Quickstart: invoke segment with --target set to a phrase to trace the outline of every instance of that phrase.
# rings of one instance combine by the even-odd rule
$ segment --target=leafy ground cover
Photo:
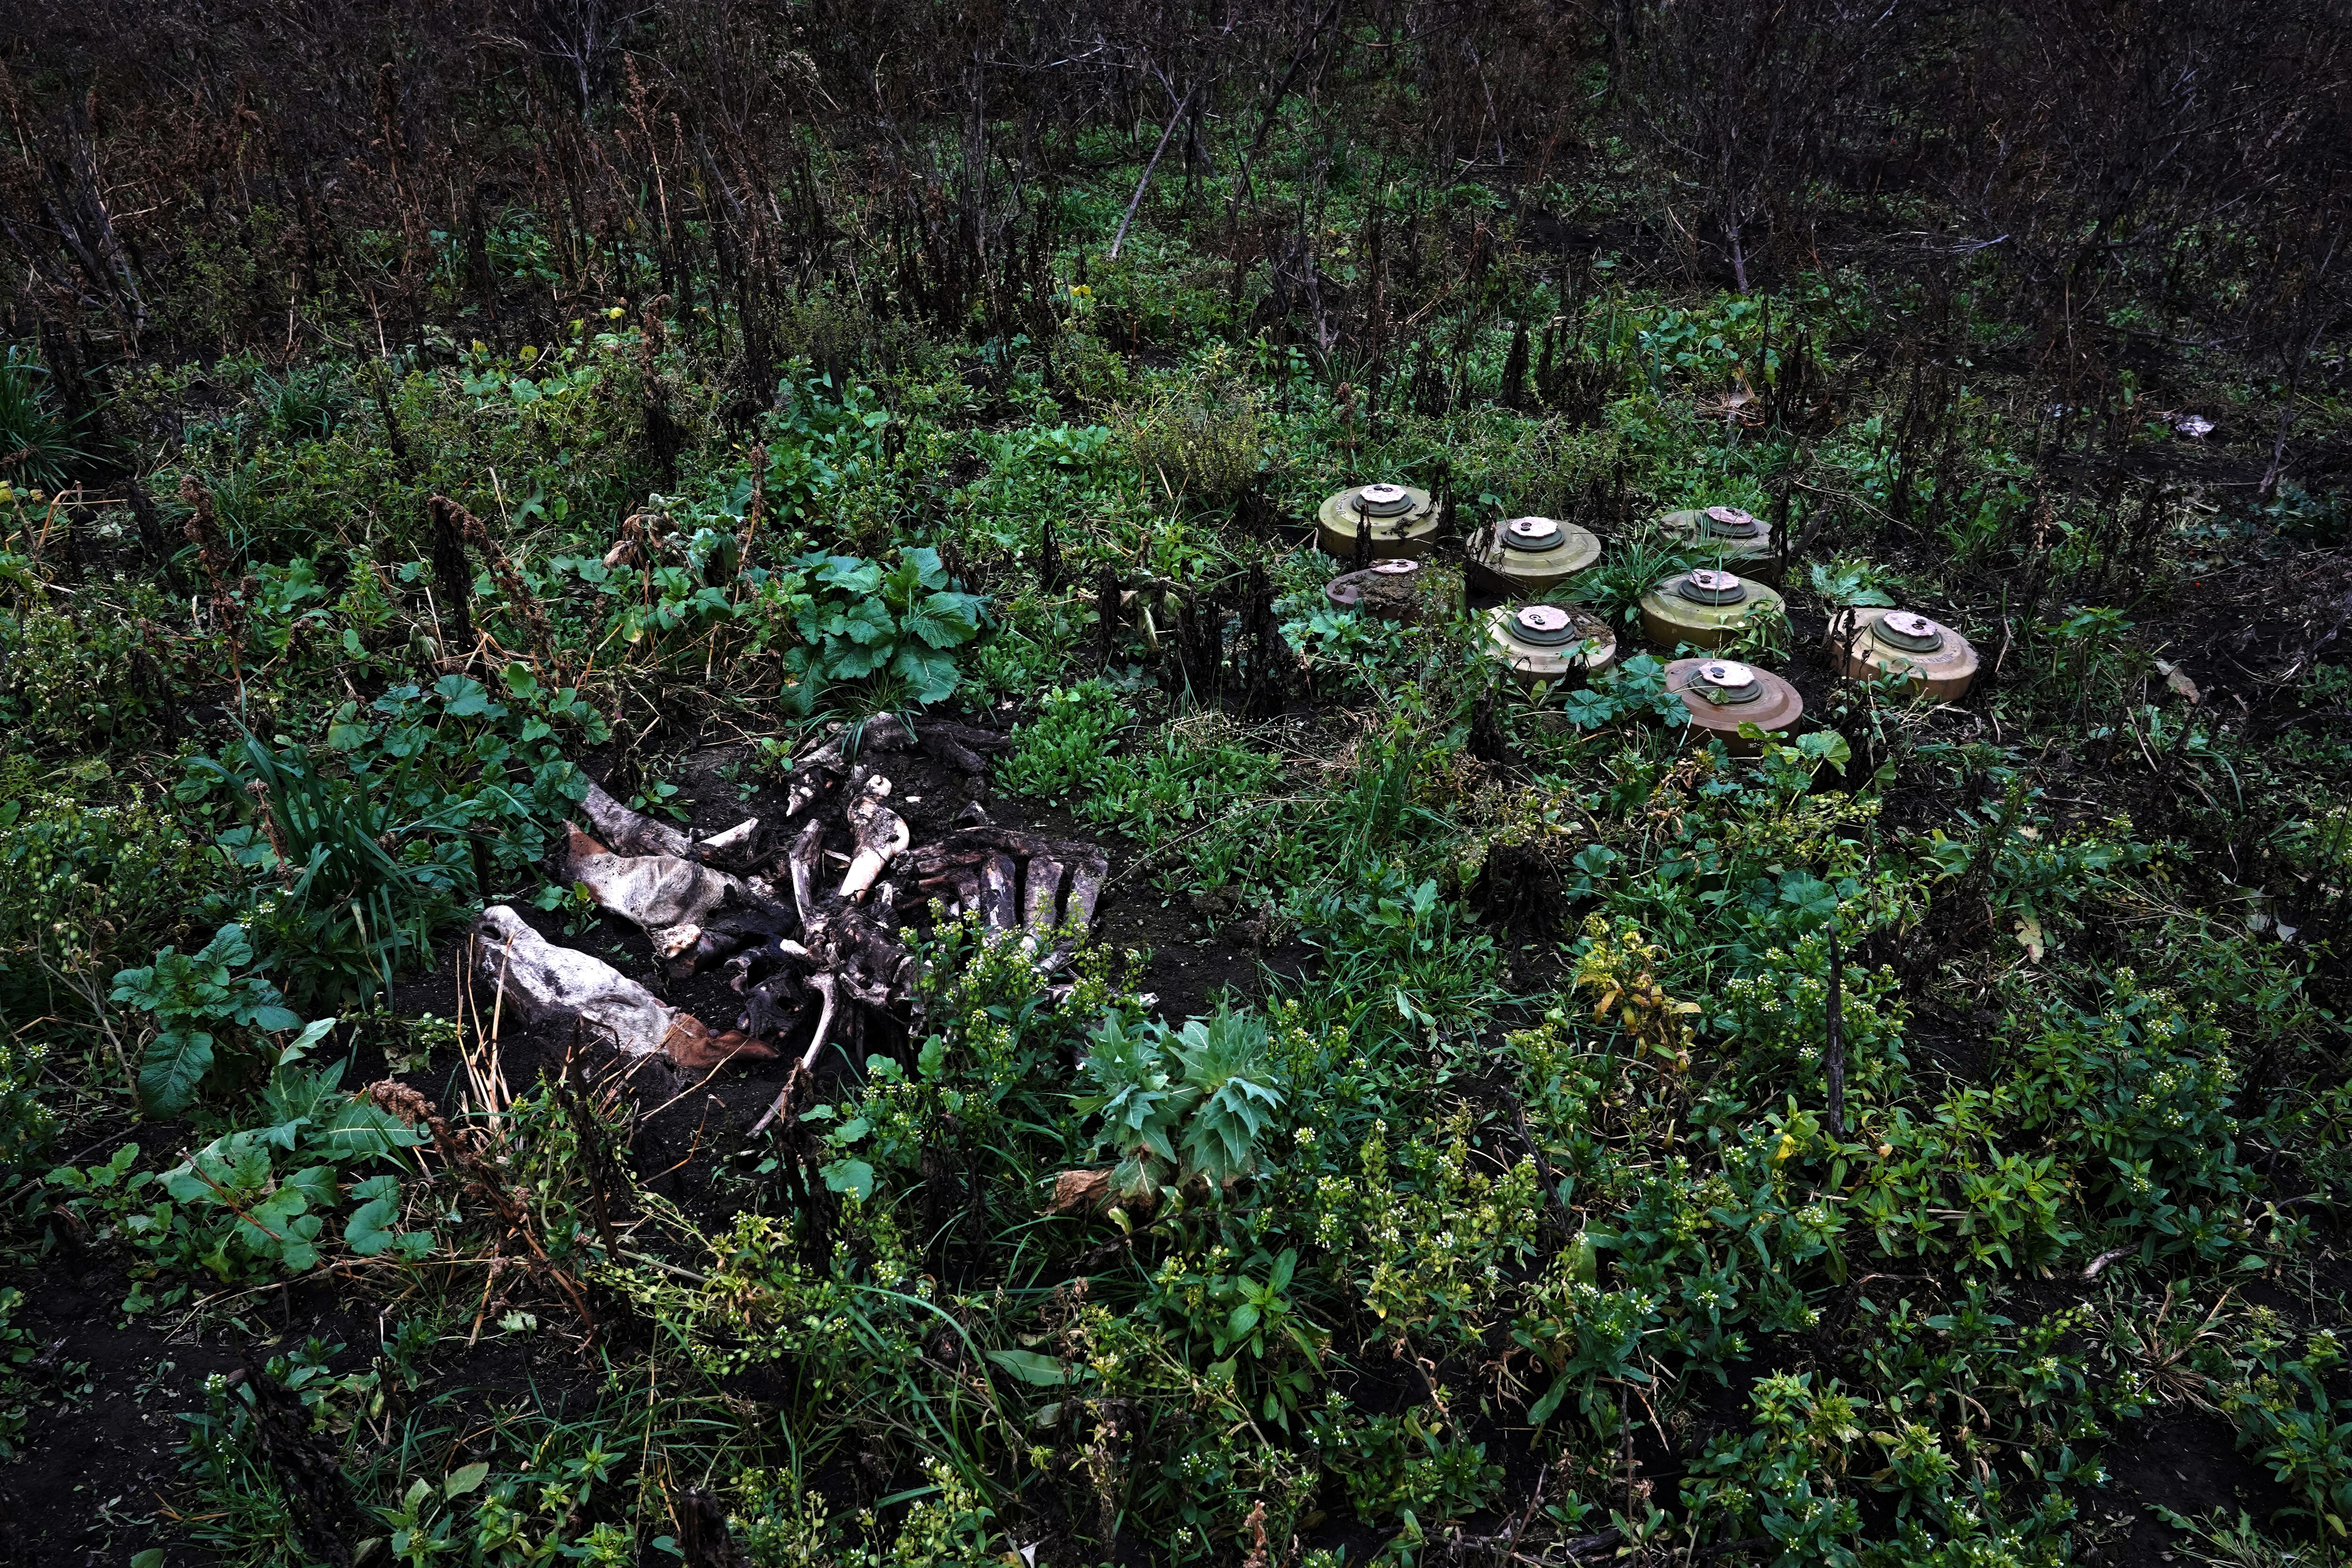
[[[2168,261],[2115,263],[2075,353],[2031,261],[1991,243],[1925,264],[1856,236],[1916,196],[1821,170],[1810,242],[1742,247],[1737,199],[1699,258],[1643,216],[1697,178],[1672,139],[1628,142],[1646,78],[1594,37],[1576,152],[1435,181],[1391,162],[1451,113],[1394,66],[1424,35],[1374,20],[1298,32],[1294,75],[1335,31],[1355,51],[1235,130],[1077,127],[1016,210],[982,136],[943,165],[1001,234],[960,274],[920,198],[859,181],[856,139],[804,150],[805,195],[852,239],[793,279],[728,247],[716,155],[667,163],[643,80],[687,25],[646,20],[581,87],[593,133],[696,190],[693,219],[593,228],[553,195],[361,230],[265,332],[233,300],[315,216],[197,210],[142,277],[143,346],[87,300],[0,364],[0,1543],[25,1562],[814,1564],[2335,1563],[2352,1531],[2352,1385],[2346,1366],[2352,590],[2332,264],[2284,260],[2237,208],[2180,216]],[[912,752],[891,772],[918,845],[982,808],[996,823],[1109,847],[1100,921],[1066,973],[934,905],[906,915],[921,971],[904,1031],[823,1055],[811,1103],[756,1134],[788,1058],[684,1071],[519,1019],[471,973],[469,917],[499,902],[723,1029],[740,1003],[716,973],[671,980],[646,938],[562,876],[557,854],[591,787],[700,835],[783,815],[808,743],[890,715],[1003,732],[984,774]],[[1639,628],[1640,595],[1695,558],[1659,520],[1717,502],[1752,509],[1788,542],[1787,613],[1733,650],[1797,686],[1808,722],[1741,755],[1694,739]],[[1612,674],[1528,689],[1487,658],[1464,541],[1530,510],[1593,527],[1606,553],[1572,592],[1620,637]],[[1379,477],[1437,492],[1436,591],[1403,620],[1333,607],[1310,522],[1324,495]],[[1984,672],[1955,702],[1839,674],[1826,649],[1843,611],[1899,602],[1972,637]],[[815,44],[776,54],[772,82],[862,92]],[[46,252],[21,239],[8,262],[28,299],[54,288]],[[1334,144],[1340,107],[1378,101],[1396,122]],[[368,158],[405,145],[397,81]]]

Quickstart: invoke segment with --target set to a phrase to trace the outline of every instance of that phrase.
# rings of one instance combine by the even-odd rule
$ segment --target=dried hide
[[[667,1005],[641,985],[593,955],[552,944],[530,927],[509,905],[487,908],[477,925],[476,964],[481,977],[536,1024],[577,1019],[625,1056],[663,1055],[683,1068],[705,1068],[739,1053],[751,1058],[773,1057],[772,1049],[735,1033],[715,1036],[698,1018]]]
[[[741,948],[782,934],[792,928],[790,913],[740,879],[690,859],[665,854],[630,856],[614,854],[575,826],[571,830],[566,855],[566,876],[589,889],[600,906],[625,918],[646,931],[658,958],[677,975],[694,973]]]

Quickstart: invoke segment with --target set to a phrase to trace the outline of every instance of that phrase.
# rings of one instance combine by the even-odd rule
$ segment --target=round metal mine
[[[1914,610],[1864,607],[1854,609],[1852,628],[1843,638],[1839,668],[1847,679],[1865,679],[1892,675],[1938,701],[1952,701],[1968,692],[1979,669],[1979,656],[1973,645],[1960,634]]]
[[[1575,636],[1572,619],[1566,610],[1551,605],[1529,605],[1517,610],[1514,617],[1516,633],[1520,639],[1539,646],[1561,646]]]
[[[1872,633],[1878,640],[1909,652],[1932,652],[1943,644],[1944,629],[1924,615],[1904,610],[1892,610],[1878,619]]]
[[[1675,585],[1675,591],[1683,597],[1696,603],[1711,605],[1735,605],[1747,597],[1746,584],[1735,574],[1723,571],[1702,568],[1687,573]]]
[[[1426,554],[1436,528],[1436,511],[1428,491],[1392,483],[1380,482],[1345,489],[1326,499],[1318,511],[1318,544],[1328,554],[1346,561],[1355,558],[1360,532],[1373,558],[1421,557]]]
[[[1576,574],[1597,563],[1601,551],[1599,539],[1578,524],[1540,517],[1522,517],[1498,522],[1473,546],[1468,565],[1473,586],[1499,596],[1521,598],[1546,598]]]
[[[1668,512],[1662,521],[1686,546],[1717,564],[1732,566],[1745,578],[1777,584],[1780,567],[1772,524],[1744,510],[1727,505]]]
[[[1752,724],[1769,734],[1790,730],[1802,716],[1803,700],[1793,686],[1777,675],[1738,661],[1697,658],[1675,660],[1665,668],[1666,689],[1680,698],[1690,714],[1693,739],[1720,738],[1734,753],[1752,753],[1756,746],[1738,734],[1742,725]]]
[[[1711,650],[1737,637],[1755,615],[1781,609],[1782,598],[1775,589],[1737,574],[1711,568],[1701,568],[1656,584],[1640,601],[1644,635],[1655,646],[1669,652],[1685,644]]]
[[[1700,664],[1691,674],[1689,685],[1718,703],[1742,704],[1759,700],[1766,694],[1757,670],[1743,663],[1727,660],[1710,660]]]
[[[1380,561],[1365,570],[1342,574],[1328,582],[1324,590],[1327,602],[1339,609],[1358,610],[1385,619],[1408,619],[1417,607],[1424,588],[1423,563],[1406,557]]]
[[[1486,612],[1490,656],[1507,664],[1524,684],[1559,680],[1577,674],[1592,675],[1614,663],[1616,638],[1606,623],[1580,608],[1551,605],[1516,606],[1499,606]]]

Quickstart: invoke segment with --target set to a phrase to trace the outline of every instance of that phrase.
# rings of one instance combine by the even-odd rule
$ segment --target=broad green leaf
[[[858,644],[871,644],[887,641],[893,637],[896,629],[888,611],[877,599],[863,598],[839,611],[828,624],[828,633]]]
[[[900,549],[901,563],[914,566],[920,585],[929,588],[944,588],[949,579],[938,550],[925,546]]]
[[[507,710],[502,705],[492,702],[481,683],[464,676],[451,674],[441,677],[433,687],[434,693],[442,699],[447,716],[460,718],[484,716],[494,718],[502,717]]]
[[[825,652],[827,677],[837,679],[857,679],[872,674],[887,661],[892,651],[888,643],[862,646],[838,637],[827,638]]]
[[[1818,763],[1825,763],[1842,775],[1851,759],[1851,747],[1844,735],[1833,730],[1811,731],[1800,737],[1797,743],[1800,753]]]
[[[1795,907],[1801,917],[1809,921],[1818,921],[1835,914],[1840,904],[1835,889],[1826,881],[1801,870],[1783,873],[1780,880],[1779,899],[1781,903]]]
[[[144,1051],[139,1073],[139,1092],[142,1106],[150,1115],[166,1118],[178,1116],[194,1101],[198,1087],[214,1061],[214,1038],[204,1031],[170,1028],[161,1032]]]
[[[861,1201],[871,1196],[874,1184],[874,1170],[866,1161],[852,1159],[836,1160],[824,1166],[822,1173],[826,1187],[834,1193],[854,1193]]]
[[[908,680],[917,701],[926,705],[941,701],[953,695],[961,681],[952,659],[946,655],[923,648],[919,644],[911,641],[901,644],[892,663],[893,672]]]
[[[429,1135],[403,1122],[370,1101],[353,1095],[316,1138],[316,1142],[337,1158],[348,1160],[391,1154],[396,1150],[426,1142]]]
[[[381,1197],[366,1203],[354,1211],[346,1224],[344,1238],[354,1253],[363,1257],[378,1255],[394,1247],[400,1234],[393,1228],[399,1216],[400,1205],[396,1197]]]
[[[1610,868],[1620,858],[1619,853],[1608,846],[1595,843],[1587,846],[1571,858],[1571,865],[1589,877],[1596,878],[1605,875]]]
[[[333,1205],[339,1199],[339,1183],[333,1166],[320,1163],[290,1173],[285,1178],[286,1186],[299,1193],[312,1205],[325,1207]]]
[[[225,970],[242,968],[251,964],[253,953],[248,936],[243,925],[233,922],[219,927],[213,939],[194,957],[194,963],[203,965],[215,965]]]
[[[884,575],[880,565],[856,557],[835,556],[827,559],[824,568],[817,573],[817,581],[838,589],[845,595],[860,598],[876,594],[882,586]]]
[[[925,605],[918,604],[908,607],[899,619],[899,628],[902,634],[916,638],[935,648],[950,647],[963,640],[950,624],[933,613]]]
[[[282,1068],[297,1061],[331,1031],[339,1022],[338,1017],[331,1016],[311,1022],[304,1027],[300,1035],[278,1053],[278,1063]]]
[[[989,1361],[1024,1383],[1041,1386],[1055,1386],[1069,1382],[1069,1368],[1063,1363],[1033,1352],[1015,1350],[992,1350],[984,1352]]]

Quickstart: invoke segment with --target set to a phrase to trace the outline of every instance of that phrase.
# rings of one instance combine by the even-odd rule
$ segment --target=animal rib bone
[[[1027,928],[1023,939],[1034,950],[1055,929],[1067,930],[1070,937],[1041,963],[1042,969],[1056,969],[1092,927],[1097,901],[1109,873],[1108,857],[1097,844],[1059,839],[982,823],[960,829],[950,839],[911,852],[904,862],[921,888],[937,892],[954,890],[961,910],[980,910],[984,931],[1000,935],[1013,931],[1017,915]],[[1031,868],[1022,885],[1022,910],[1014,910],[1013,890],[1018,860]],[[1055,920],[1052,907],[1057,897],[1065,904],[1060,920]]]
[[[1026,929],[1022,940],[1024,947],[1033,952],[1050,939],[1056,922],[1055,909],[1066,868],[1058,861],[1042,856],[1033,857],[1025,868],[1024,886],[1024,923]]]
[[[833,974],[820,973],[808,981],[808,987],[821,997],[821,1012],[811,1042],[772,1103],[750,1130],[755,1137],[782,1114],[792,1100],[801,1080],[811,1073],[828,1037],[838,1008],[837,984]]]
[[[812,820],[803,829],[788,851],[785,861],[795,905],[804,928],[813,926],[818,912],[814,889],[816,866],[821,857],[824,829],[822,822]]]
[[[693,847],[694,855],[708,863],[740,871],[751,869],[757,860],[761,825],[761,817],[753,816],[707,838],[697,841]]]
[[[760,819],[755,816],[744,820],[734,826],[699,841],[696,847],[704,851],[730,851],[748,842],[760,826]]]
[[[1002,934],[1013,929],[1016,913],[1015,901],[1015,863],[1010,855],[999,853],[988,857],[981,866],[982,881],[980,905],[983,930],[992,934]]]

